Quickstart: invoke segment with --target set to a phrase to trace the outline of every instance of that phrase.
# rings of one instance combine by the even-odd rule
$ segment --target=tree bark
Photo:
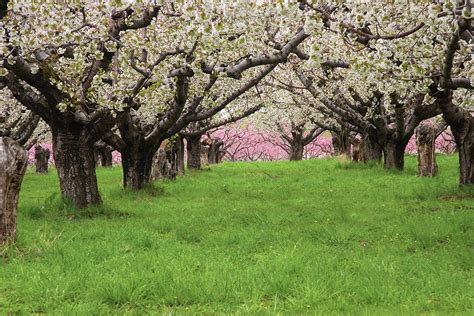
[[[171,171],[171,166],[167,158],[166,151],[162,148],[160,148],[155,154],[153,160],[152,177],[151,175],[152,180],[158,180],[164,178],[168,178]]]
[[[299,161],[303,159],[304,147],[304,146],[303,142],[294,141],[290,143],[290,151],[289,160],[292,161]]]
[[[183,175],[184,173],[185,167],[184,154],[185,150],[184,141],[182,136],[179,136],[176,141],[176,162],[177,174],[179,175]]]
[[[384,163],[384,167],[387,169],[391,169],[404,170],[404,154],[406,146],[402,142],[389,141],[384,145],[383,149]]]
[[[359,160],[365,163],[369,161],[380,161],[382,157],[382,149],[378,143],[375,137],[370,135],[365,135],[363,139],[361,140],[360,151],[361,160]]]
[[[99,165],[99,162],[102,167],[111,167],[113,164],[113,159],[112,154],[113,148],[110,146],[101,141],[94,143],[95,153],[95,154],[97,161],[97,165]]]
[[[355,139],[352,145],[352,161],[357,162],[363,161],[362,160],[363,158],[361,154],[363,140],[361,139]]]
[[[336,156],[345,155],[348,157],[352,156],[351,155],[351,145],[349,141],[349,136],[344,132],[339,133],[331,132],[332,143],[333,147],[333,155]]]
[[[457,145],[459,157],[460,171],[460,179],[459,181],[461,185],[469,185],[474,184],[474,118],[470,117],[470,118],[466,120],[464,129],[459,131],[452,128],[453,135],[455,139]]]
[[[210,146],[201,144],[201,167],[204,166],[208,166],[209,164],[209,154]]]
[[[217,155],[217,163],[222,163],[224,157],[226,153],[225,149],[221,148],[220,148]]]
[[[187,144],[187,165],[188,169],[200,169],[201,167],[201,145],[200,141],[201,135],[197,136],[190,136],[186,138]]]
[[[0,244],[2,244],[8,240],[14,240],[16,236],[16,226],[17,208],[21,183],[26,170],[28,159],[27,152],[17,143],[10,138],[0,137]]]
[[[435,151],[436,130],[435,127],[427,124],[418,126],[416,133],[416,138],[418,157],[418,175],[421,177],[433,177],[437,174],[438,168],[436,160]]]
[[[56,166],[58,173],[62,197],[74,203],[75,206],[81,208],[96,204],[101,204],[102,201],[98,190],[97,179],[95,169],[95,161],[93,145],[88,143],[88,136],[89,130],[86,128],[80,128],[66,127],[62,128],[52,127],[53,151]]]
[[[128,148],[122,152],[123,184],[125,188],[130,188],[135,190],[139,190],[141,189],[152,180],[153,160],[154,154],[148,150],[141,148],[131,150]]]
[[[459,181],[460,185],[470,185],[474,184],[474,119],[468,111],[453,104],[452,97],[452,91],[446,91],[442,94],[439,94],[437,101],[443,113],[443,118],[449,125],[457,146],[459,156],[460,174]]]
[[[216,164],[220,162],[220,157],[219,157],[221,149],[222,145],[223,147],[223,142],[221,139],[217,138],[213,139],[212,138],[212,142],[209,148],[209,164]]]
[[[50,152],[48,148],[44,148],[39,145],[35,145],[35,159],[36,173],[41,174],[46,174],[48,173],[48,169],[50,154]]]

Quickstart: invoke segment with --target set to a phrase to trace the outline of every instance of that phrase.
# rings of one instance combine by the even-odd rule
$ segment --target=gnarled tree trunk
[[[302,141],[294,141],[290,143],[290,149],[289,160],[294,161],[299,161],[303,159],[304,149],[304,145]]]
[[[336,156],[345,155],[348,157],[352,156],[351,155],[351,145],[349,140],[349,136],[347,133],[343,132],[339,133],[331,132],[331,136],[333,149],[333,155]]]
[[[382,149],[378,143],[374,136],[368,135],[367,135],[361,140],[360,151],[360,157],[361,157],[360,161],[362,161],[365,163],[369,161],[380,161],[382,157]]]
[[[184,158],[185,148],[183,138],[182,136],[179,136],[176,141],[176,164],[177,174],[179,175],[183,175],[184,173],[185,167],[185,163]]]
[[[362,149],[363,141],[362,139],[356,139],[353,141],[352,148],[352,161],[357,162],[362,161],[363,158],[361,154]]]
[[[39,145],[35,145],[35,159],[36,173],[43,174],[47,174],[48,172],[48,167],[50,155],[50,152],[48,148],[44,148]]]
[[[153,161],[154,153],[149,150],[142,148],[136,149],[132,149],[128,148],[122,152],[123,184],[125,188],[130,188],[135,190],[139,190],[141,189],[152,180]]]
[[[10,239],[14,240],[16,235],[16,226],[17,208],[21,183],[26,170],[28,159],[27,152],[17,143],[10,138],[0,137],[0,245]]]
[[[215,139],[213,139],[209,149],[209,164],[216,164],[220,162],[219,159],[220,161],[219,153],[220,155],[221,148],[223,145],[223,141],[217,138]]]
[[[208,166],[209,164],[209,154],[210,146],[201,144],[201,166]]]
[[[437,173],[438,167],[436,162],[435,149],[436,131],[435,127],[427,124],[423,124],[418,127],[416,131],[416,140],[418,156],[418,175],[421,177],[434,177]]]
[[[188,169],[200,169],[201,167],[201,145],[200,141],[201,135],[197,136],[190,136],[186,138],[187,144],[187,165]]]
[[[221,148],[220,148],[218,152],[217,158],[217,160],[218,158],[217,163],[222,163],[224,157],[226,153],[225,149]]]
[[[459,181],[460,185],[470,185],[474,184],[474,119],[468,111],[453,104],[452,97],[452,91],[446,91],[443,93],[438,93],[438,97],[437,101],[443,113],[443,118],[449,125],[457,146],[459,156],[460,172]]]
[[[161,148],[155,153],[153,160],[152,177],[151,175],[152,180],[158,180],[164,178],[170,178],[170,177],[172,170],[171,165],[167,158],[167,155],[165,149]]]
[[[406,145],[400,142],[388,142],[383,146],[384,166],[387,169],[391,169],[404,170],[404,154]]]
[[[101,141],[94,143],[95,154],[96,156],[97,165],[99,165],[99,162],[102,167],[111,167],[113,164],[113,159],[112,154],[113,148],[110,146]]]
[[[470,117],[472,118],[467,119],[464,125],[465,125],[463,129],[458,130],[451,128],[457,145],[459,157],[460,171],[460,184],[463,185],[470,184],[474,184],[474,118]]]
[[[77,207],[82,208],[102,202],[98,189],[97,180],[95,169],[95,161],[93,144],[88,143],[88,135],[89,131],[85,128],[80,128],[68,127],[62,128],[52,127],[53,152],[60,183],[60,187],[63,198],[73,202]]]

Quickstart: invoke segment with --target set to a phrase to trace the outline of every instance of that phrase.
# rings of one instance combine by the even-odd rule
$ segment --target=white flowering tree
[[[464,108],[472,104],[473,70],[472,5],[470,0],[461,1],[442,1],[416,2],[394,1],[389,3],[368,1],[347,1],[343,4],[324,5],[315,1],[299,1],[307,16],[307,27],[308,31],[328,28],[338,35],[339,43],[344,43],[344,58],[359,78],[345,86],[362,95],[362,100],[346,102],[344,110],[352,109],[350,104],[358,106],[371,97],[365,91],[379,95],[379,101],[372,105],[369,112],[376,121],[384,123],[387,128],[376,128],[389,136],[386,140],[376,138],[377,142],[383,147],[387,157],[386,163],[400,169],[402,162],[400,152],[390,159],[390,147],[400,149],[418,121],[441,112],[456,136],[458,148],[460,149],[461,183],[472,183],[471,165],[473,161],[469,153],[473,137],[469,135],[471,116]],[[317,56],[329,50],[325,47],[315,46],[309,53]],[[393,122],[383,121],[392,116],[382,115],[392,109],[395,115]],[[367,117],[361,114],[362,117],[353,116],[350,120],[361,123],[358,119]],[[421,95],[424,101],[415,106],[409,104],[417,100],[421,101]],[[318,57],[312,59],[316,63],[320,62]],[[331,45],[340,49],[341,45]],[[339,106],[335,111],[342,111]],[[349,96],[343,92],[342,96]],[[382,107],[376,103],[383,103]]]
[[[101,202],[95,172],[95,164],[92,145],[104,135],[114,124],[113,114],[91,97],[94,81],[109,68],[124,32],[138,30],[150,24],[160,11],[161,7],[157,5],[132,4],[124,6],[111,4],[107,0],[66,3],[9,2],[8,11],[2,22],[2,67],[0,68],[10,90],[17,99],[32,112],[40,116],[51,127],[55,161],[59,176],[62,195],[80,207]]]
[[[257,108],[229,109],[230,105],[254,87],[280,63],[285,62],[291,53],[295,53],[298,45],[309,36],[297,26],[301,24],[298,8],[287,8],[283,5],[276,6],[270,2],[243,1],[231,3],[185,1],[173,7],[173,14],[158,17],[144,33],[130,35],[140,45],[124,45],[131,50],[122,49],[117,60],[118,67],[111,67],[111,79],[114,93],[111,97],[110,87],[104,86],[99,92],[105,102],[110,102],[111,106],[119,106],[117,124],[119,133],[111,133],[104,139],[122,154],[124,173],[124,185],[138,189],[150,181],[153,156],[163,141],[180,133],[187,138],[193,152],[198,153],[199,137],[208,130],[251,114]],[[278,14],[284,27],[280,29],[270,24]],[[235,113],[229,122],[226,118],[226,113]],[[122,43],[133,40],[123,37]],[[190,167],[198,166],[198,159]]]

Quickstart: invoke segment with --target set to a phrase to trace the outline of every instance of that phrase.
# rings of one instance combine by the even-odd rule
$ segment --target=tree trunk
[[[361,140],[360,151],[360,157],[361,157],[360,161],[362,161],[365,163],[369,161],[380,161],[382,157],[382,150],[380,146],[377,142],[374,136],[367,135]]]
[[[295,142],[290,143],[290,151],[289,160],[294,161],[299,161],[303,159],[304,147],[303,143],[301,142],[293,141]]]
[[[48,167],[50,155],[50,153],[49,149],[41,147],[40,145],[36,145],[35,148],[35,159],[36,173],[41,174],[47,174],[48,172]]]
[[[125,188],[130,188],[135,190],[139,190],[141,189],[152,180],[153,161],[154,153],[151,152],[142,148],[137,148],[133,149],[129,148],[122,152],[123,184]]]
[[[188,137],[186,138],[187,144],[187,165],[188,169],[200,169],[201,167],[201,145],[200,140],[201,136],[200,135],[198,136]]]
[[[220,158],[219,157],[220,151],[223,144],[222,140],[221,140],[217,138],[213,139],[211,144],[209,148],[209,164],[215,164],[219,163]]]
[[[219,150],[217,156],[217,163],[222,163],[224,157],[226,153],[226,152],[223,148],[219,148]]]
[[[345,155],[348,157],[352,156],[351,155],[351,144],[350,144],[348,135],[344,132],[339,133],[331,132],[332,143],[333,147],[333,154],[334,156]]]
[[[93,145],[88,143],[88,136],[89,130],[85,128],[78,129],[70,128],[57,128],[52,128],[53,152],[56,166],[58,173],[61,191],[63,198],[73,202],[75,206],[82,208],[102,202],[98,189],[97,180],[95,169],[95,161]]]
[[[452,99],[452,91],[447,90],[443,94],[439,94],[437,101],[443,113],[443,118],[449,125],[457,146],[459,156],[460,172],[460,176],[459,181],[460,185],[469,185],[474,184],[474,119],[471,115],[470,112],[453,104]]]
[[[184,174],[185,166],[184,155],[185,149],[184,144],[183,137],[179,136],[176,141],[176,163],[177,173],[178,175],[182,175]]]
[[[421,177],[433,177],[437,174],[438,168],[436,161],[435,153],[435,149],[436,131],[435,127],[427,124],[418,126],[416,133],[416,140],[418,156],[418,175]]]
[[[361,154],[361,153],[363,141],[362,139],[355,139],[353,144],[352,145],[352,161],[357,162],[364,160]]]
[[[0,137],[0,245],[9,240],[14,240],[16,236],[16,226],[17,208],[21,183],[26,170],[28,159],[27,152],[17,143],[10,138]]]
[[[474,184],[474,118],[470,117],[465,124],[465,129],[460,132],[452,128],[453,135],[456,141],[457,146],[458,150],[460,167],[460,184],[463,185]]]
[[[404,158],[405,146],[399,142],[387,142],[383,148],[384,164],[385,169],[391,169],[404,170]]]
[[[151,180],[158,180],[164,178],[168,178],[171,170],[170,171],[171,167],[167,159],[166,152],[163,148],[160,148],[155,154],[153,160],[153,164],[151,176]]]
[[[209,154],[210,146],[201,144],[201,166],[208,166],[209,164]]]
[[[103,167],[110,167],[113,165],[113,161],[112,154],[113,148],[102,141],[99,141],[94,144],[95,154],[97,165],[99,165],[99,164]]]

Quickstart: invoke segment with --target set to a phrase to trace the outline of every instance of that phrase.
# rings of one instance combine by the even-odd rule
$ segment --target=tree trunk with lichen
[[[49,160],[50,156],[50,152],[48,148],[44,148],[39,145],[35,145],[35,159],[36,173],[41,174],[47,174],[48,172]]]
[[[435,149],[436,131],[435,127],[427,124],[419,126],[416,131],[416,141],[418,157],[418,175],[421,177],[432,177],[436,176],[438,169],[435,153]]]
[[[459,131],[452,128],[453,135],[456,141],[459,156],[460,174],[460,181],[459,179],[461,185],[470,185],[474,184],[474,118],[470,117],[465,123],[465,127]]]
[[[74,205],[80,208],[86,207],[90,205],[101,204],[102,201],[98,189],[93,145],[88,142],[88,134],[89,132],[87,128],[81,128],[68,127],[64,128],[52,128],[53,151],[55,163],[58,173],[62,197],[74,203]]]
[[[176,163],[177,175],[183,175],[185,171],[185,154],[184,156],[185,150],[184,141],[182,136],[179,136],[176,141]]]
[[[392,141],[385,144],[383,148],[384,166],[387,169],[391,169],[404,170],[404,154],[406,145],[399,141]]]
[[[292,161],[300,161],[303,159],[304,151],[304,145],[302,140],[294,140],[294,141],[290,143],[290,147],[289,160]]]
[[[187,147],[187,165],[188,169],[200,169],[201,167],[201,145],[200,140],[201,136],[200,135],[198,136],[190,136],[186,138],[187,144],[186,149]]]
[[[331,133],[332,144],[333,150],[333,155],[336,156],[344,155],[348,157],[352,156],[351,155],[351,145],[349,139],[349,135],[345,132],[338,133],[332,132]]]
[[[0,137],[0,244],[2,244],[9,240],[14,240],[16,236],[16,228],[17,208],[22,180],[26,170],[28,159],[27,152],[17,143],[10,138]]]

